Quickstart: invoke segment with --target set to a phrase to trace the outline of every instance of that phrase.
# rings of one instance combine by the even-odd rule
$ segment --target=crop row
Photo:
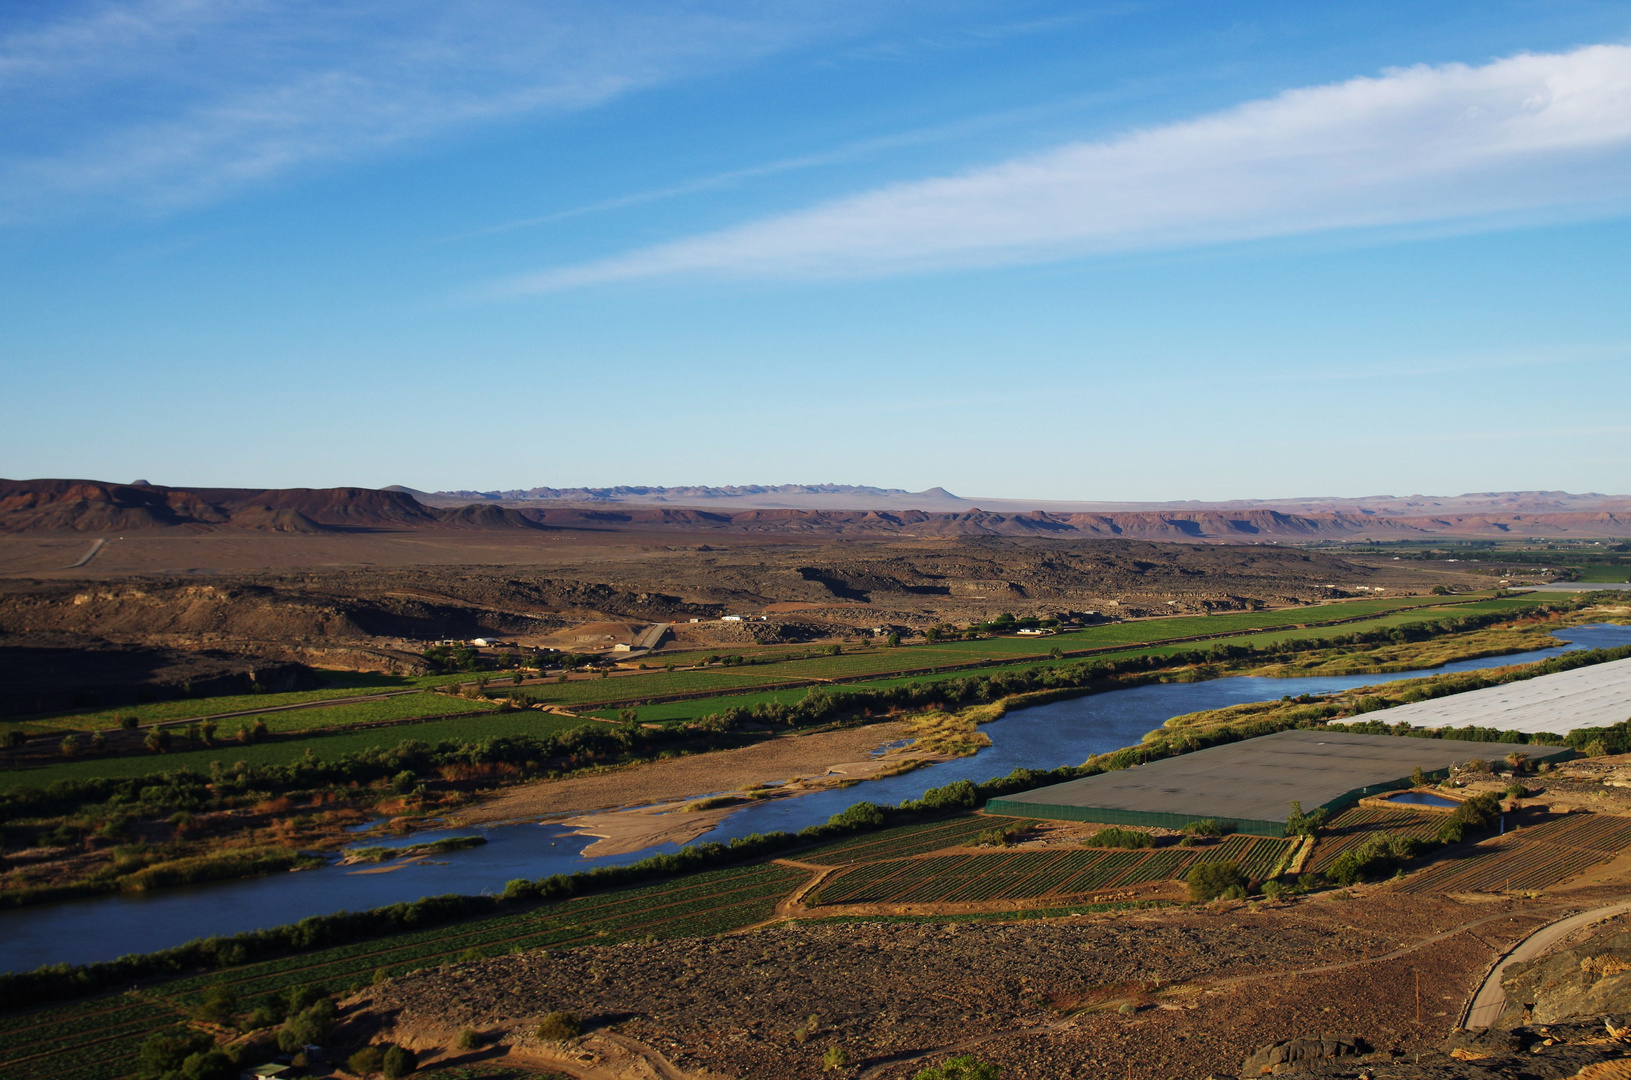
[[[1187,850],[1075,850],[1048,852],[1023,852],[908,858],[858,865],[839,872],[812,899],[815,904],[972,902],[1080,895],[1100,889],[1175,878],[1198,858],[1198,852]]]
[[[1588,813],[1565,815],[1526,829],[1522,834],[1526,839],[1609,852],[1617,852],[1631,844],[1631,818],[1605,814]]]
[[[981,832],[998,827],[1008,828],[1027,823],[1016,819],[987,817],[970,814],[943,821],[902,826],[822,846],[798,857],[804,861],[827,864],[864,862],[876,857],[895,857],[932,851],[965,842]]]
[[[1603,846],[1628,820],[1604,815],[1590,815],[1607,820],[1579,822],[1564,817],[1478,845],[1465,857],[1442,861],[1399,885],[1399,891],[1407,893],[1440,892],[1492,892],[1512,890],[1543,890],[1567,880],[1617,855]],[[1577,840],[1588,840],[1595,846],[1575,846]]]
[[[250,966],[217,976],[197,977],[166,988],[168,995],[189,997],[223,981],[241,995],[270,993],[288,986],[319,982],[343,982],[347,976],[366,974],[378,968],[404,970],[471,950],[499,952],[517,948],[528,948],[627,932],[720,905],[747,891],[783,896],[805,877],[804,872],[770,864],[690,876],[680,886],[669,882],[569,900],[524,915],[499,917],[378,941],[367,942]]]
[[[1270,837],[1234,834],[1210,849],[1202,849],[1197,855],[1197,861],[1212,862],[1233,861],[1248,878],[1262,879],[1267,877],[1282,860],[1293,841]]]
[[[1355,807],[1338,814],[1329,824],[1318,840],[1314,855],[1305,869],[1315,872],[1324,872],[1345,852],[1384,832],[1425,840],[1434,838],[1446,817],[1432,812],[1414,813]]]

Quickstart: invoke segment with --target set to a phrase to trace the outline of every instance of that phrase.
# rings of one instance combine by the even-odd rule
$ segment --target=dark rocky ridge
[[[639,505],[614,501],[608,505],[569,506],[534,500],[516,506],[490,500],[459,506],[426,506],[405,490],[352,488],[260,490],[121,485],[96,481],[47,479],[22,481],[0,480],[0,532],[70,531],[96,533],[168,528],[253,530],[294,533],[365,529],[473,528],[712,532],[839,537],[1014,536],[1066,538],[1116,537],[1160,540],[1252,542],[1323,539],[1540,536],[1631,537],[1631,506],[1610,501],[1588,510],[1547,511],[1512,508],[1470,512],[1384,514],[1366,510],[1291,512],[1264,506],[1183,510],[993,512],[977,508],[948,512],[920,510],[758,509]],[[940,493],[931,502],[954,498]]]

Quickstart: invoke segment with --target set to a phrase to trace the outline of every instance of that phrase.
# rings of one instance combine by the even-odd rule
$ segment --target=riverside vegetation
[[[1373,627],[1317,626],[1214,643],[1210,648],[1161,647],[958,674],[801,691],[797,701],[726,707],[683,725],[585,721],[528,711],[515,713],[505,733],[427,740],[411,738],[322,757],[317,751],[327,740],[311,740],[285,761],[260,759],[238,746],[223,747],[208,761],[152,773],[141,764],[161,755],[75,761],[12,774],[12,788],[0,795],[0,822],[8,846],[0,902],[14,904],[274,872],[303,865],[301,852],[339,847],[365,815],[387,815],[400,827],[457,806],[476,792],[499,785],[738,745],[775,734],[907,715],[925,754],[968,754],[989,742],[976,728],[1013,707],[1152,681],[1202,679],[1230,673],[1363,667],[1370,655],[1382,670],[1400,670],[1418,649],[1437,661],[1536,648],[1551,642],[1546,633],[1589,610],[1589,599],[1549,604],[1494,599],[1420,622]],[[1221,724],[1338,719],[1420,691],[1409,682],[1360,699],[1247,707],[1217,718],[1180,718],[1115,759],[1113,768],[1161,751],[1166,742],[1193,749],[1199,728]],[[499,722],[503,716],[411,726],[403,733],[430,734],[444,724]],[[1590,663],[1589,654],[1577,653],[1552,663]]]

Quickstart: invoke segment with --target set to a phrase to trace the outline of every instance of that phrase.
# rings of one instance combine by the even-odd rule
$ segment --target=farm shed
[[[1336,811],[1368,795],[1410,786],[1408,778],[1417,766],[1429,774],[1443,774],[1453,764],[1477,757],[1499,757],[1515,747],[1503,744],[1339,732],[1331,730],[1292,730],[1214,747],[1126,769],[1107,772],[989,801],[986,809],[993,814],[1176,828],[1205,817],[1233,822],[1240,833],[1282,836],[1292,800],[1299,801],[1307,812],[1321,806]],[[1534,761],[1572,755],[1568,748],[1530,745],[1520,747]]]

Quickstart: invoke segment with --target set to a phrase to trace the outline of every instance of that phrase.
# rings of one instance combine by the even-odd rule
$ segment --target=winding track
[[[1512,965],[1533,959],[1580,927],[1631,911],[1631,902],[1621,902],[1573,914],[1543,926],[1515,944],[1498,959],[1468,1007],[1460,1025],[1470,1029],[1487,1029],[1502,1015],[1506,1002],[1502,979],[1505,970]]]

